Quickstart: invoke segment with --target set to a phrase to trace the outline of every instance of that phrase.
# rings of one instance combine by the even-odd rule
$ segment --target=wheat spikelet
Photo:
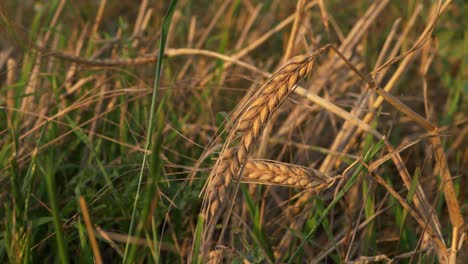
[[[216,249],[210,252],[205,260],[205,263],[210,264],[218,264],[222,262],[223,254],[223,250],[221,249]]]
[[[219,208],[221,204],[225,199],[227,195],[227,186],[235,176],[232,172],[235,169],[240,167],[240,164],[235,164],[238,160],[234,158],[235,153],[235,149],[230,149],[221,153],[216,164],[211,173],[210,177],[211,181],[209,184],[207,192],[209,205],[209,209],[208,213],[210,216],[214,216]]]
[[[206,258],[205,257],[204,263],[211,264],[217,264],[222,263],[223,257],[226,256],[230,256],[235,255],[239,256],[239,254],[232,248],[226,246],[220,245],[218,245],[214,250],[210,251]]]
[[[298,188],[308,188],[317,191],[321,190],[330,186],[335,182],[335,178],[328,177],[323,173],[311,168],[307,168],[295,165],[263,160],[251,160],[247,161],[243,171],[241,180],[245,182],[249,182],[266,184],[279,185]]]

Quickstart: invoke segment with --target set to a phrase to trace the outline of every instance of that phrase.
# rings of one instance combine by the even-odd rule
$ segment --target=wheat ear
[[[242,107],[239,115],[234,123],[218,159],[211,173],[207,187],[206,193],[205,214],[209,219],[208,229],[211,229],[218,219],[224,208],[224,204],[227,200],[230,182],[234,179],[238,179],[242,172],[243,167],[255,145],[256,142],[270,119],[272,115],[294,90],[298,81],[305,76],[312,70],[316,57],[328,48],[322,48],[310,55],[301,55],[293,58],[271,76],[261,88]],[[205,239],[209,240],[212,233],[211,230],[206,233]],[[237,147],[233,148],[229,146],[238,140]]]
[[[312,189],[315,191],[319,191],[333,185],[336,178],[329,177],[323,173],[317,170],[300,166],[264,160],[248,160],[245,166],[242,174],[241,181],[245,182],[254,183],[277,185],[299,188],[305,188]]]
[[[236,121],[228,137],[227,144],[236,137],[240,137],[240,141],[238,147],[229,149],[222,152],[210,176],[211,181],[208,186],[207,192],[209,204],[209,216],[212,217],[219,211],[220,207],[226,199],[229,183],[241,173],[242,165],[247,159],[257,140],[271,116],[286,99],[294,89],[298,80],[306,75],[312,69],[316,56],[316,52],[312,55],[308,56],[301,55],[293,58],[275,73],[269,79],[252,98],[252,99],[246,102],[246,105]]]

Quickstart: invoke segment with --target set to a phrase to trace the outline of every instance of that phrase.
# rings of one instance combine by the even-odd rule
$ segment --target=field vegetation
[[[2,0],[0,4],[0,192],[0,263],[468,263],[467,233],[468,185],[468,117],[466,53],[468,45],[464,15],[468,5],[462,1],[396,0],[307,0],[285,1],[278,0],[80,1],[51,0],[31,1]]]

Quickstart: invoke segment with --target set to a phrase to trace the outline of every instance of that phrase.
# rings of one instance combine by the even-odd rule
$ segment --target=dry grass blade
[[[96,263],[99,264],[103,263],[102,258],[96,239],[93,226],[84,197],[80,195],[79,200],[80,207],[82,211],[83,217],[91,246],[91,247],[95,260]]]
[[[284,62],[290,58],[294,51],[294,46],[301,21],[301,20],[303,16],[303,10],[305,2],[306,1],[300,0],[298,0],[297,3],[296,8],[296,12],[294,21],[293,25],[288,42],[288,43],[283,59]]]
[[[352,261],[346,263],[350,264],[364,264],[376,262],[387,263],[393,263],[393,261],[385,255],[379,255],[377,256],[362,256],[358,258],[359,259]]]
[[[290,164],[280,163],[272,161],[260,160],[249,160],[245,165],[242,176],[241,181],[247,182],[267,184],[278,185],[300,188],[309,188],[318,191],[329,187],[334,184],[336,177],[332,178],[317,170],[311,168],[307,168]]]

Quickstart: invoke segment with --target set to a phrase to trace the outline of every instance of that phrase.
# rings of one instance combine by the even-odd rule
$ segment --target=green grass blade
[[[56,188],[55,183],[54,160],[52,158],[52,154],[46,157],[48,157],[46,161],[45,167],[41,166],[45,177],[48,197],[52,213],[54,228],[58,251],[58,256],[61,263],[69,263],[67,244],[65,239],[58,205],[57,200]]]
[[[163,21],[160,42],[158,58],[156,64],[155,77],[153,85],[153,91],[151,105],[150,116],[148,122],[148,130],[146,142],[145,146],[145,150],[149,150],[151,145],[151,136],[153,132],[153,125],[154,113],[153,109],[156,109],[157,94],[160,78],[165,47],[169,28],[176,5],[178,1],[176,0],[172,0],[169,7],[166,15]],[[128,234],[128,239],[126,245],[123,259],[123,263],[131,263],[134,261],[132,259],[128,259],[129,247],[129,240],[131,235],[132,237],[137,211],[137,206],[140,194],[141,185],[143,180],[143,175],[147,160],[147,155],[145,151],[140,171],[136,193],[135,195],[130,226]]]
[[[201,259],[199,257],[199,250],[201,245],[201,241],[203,232],[204,222],[204,216],[201,214],[199,214],[197,224],[195,231],[195,239],[193,245],[193,250],[192,254],[193,260],[192,258],[192,263],[195,264],[201,263]]]
[[[158,182],[160,182],[160,178],[163,172],[163,161],[160,155],[162,149],[163,143],[163,137],[164,121],[165,121],[163,109],[164,103],[164,99],[159,106],[156,115],[156,130],[154,134],[154,143],[152,144],[152,148],[150,162],[150,177],[146,185],[145,192],[145,197],[143,202],[143,206],[140,219],[135,232],[135,236],[139,237],[142,231],[149,216],[152,202],[155,195],[158,196],[159,194]],[[134,259],[138,245],[132,244],[129,252],[128,259]],[[151,238],[155,241],[157,241],[157,237]]]

